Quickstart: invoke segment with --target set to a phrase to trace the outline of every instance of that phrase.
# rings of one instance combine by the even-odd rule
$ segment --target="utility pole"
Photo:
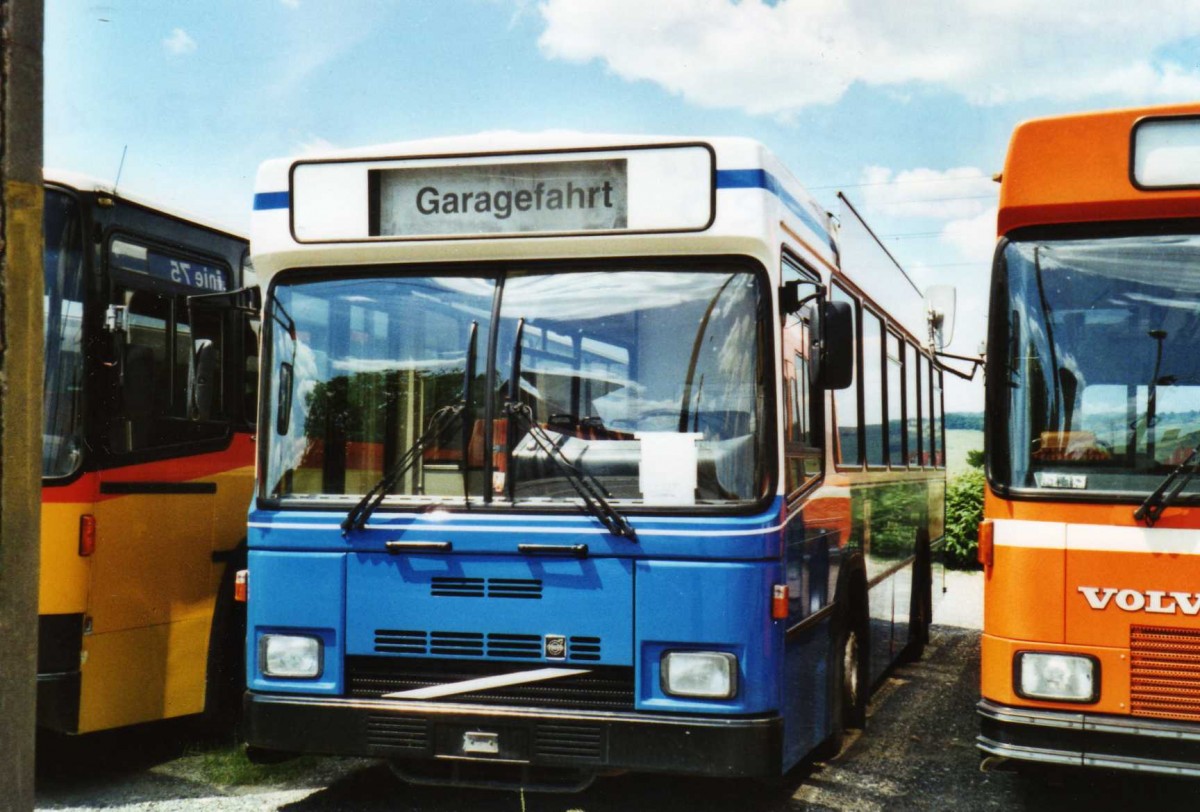
[[[42,64],[43,0],[0,0],[0,246],[0,520],[0,793],[0,808],[19,810],[34,808],[34,777],[38,577],[43,370],[42,353]]]

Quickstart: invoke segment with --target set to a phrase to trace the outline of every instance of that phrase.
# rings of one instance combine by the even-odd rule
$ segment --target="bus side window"
[[[862,464],[862,454],[860,410],[860,389],[861,367],[856,372],[851,386],[834,392],[834,409],[837,444],[835,448],[835,458],[839,466],[856,467]],[[835,283],[832,288],[832,301],[850,304],[856,323],[854,330],[856,345],[858,340],[858,330],[859,308],[857,299]],[[860,365],[857,345],[854,351],[856,368]]]
[[[247,318],[242,323],[244,348],[243,357],[243,367],[244,375],[241,388],[242,402],[242,416],[247,425],[252,427],[256,424],[259,392],[259,347],[260,321],[256,318]]]
[[[126,308],[126,334],[114,338],[120,345],[114,370],[117,375],[116,400],[109,429],[109,450],[119,454],[222,436],[227,428],[218,422],[224,413],[222,382],[223,331],[221,313],[196,313],[196,325],[190,324],[185,296],[129,288],[117,290],[114,300]],[[198,375],[211,378],[205,389],[207,395],[203,404],[188,403],[189,377]]]
[[[799,490],[821,476],[824,459],[823,424],[823,399],[819,393],[814,397],[811,378],[812,370],[809,360],[813,342],[812,329],[816,307],[815,300],[796,313],[784,316],[783,405],[784,425],[785,484],[788,494]],[[811,277],[802,273],[789,262],[784,262],[783,277],[785,282],[795,280],[816,281]]]
[[[918,384],[920,357],[916,347],[910,342],[905,342],[904,350],[905,354],[905,436],[907,452],[907,463],[909,467],[920,467],[921,461],[923,432],[921,418],[922,412],[919,393],[920,389]]]

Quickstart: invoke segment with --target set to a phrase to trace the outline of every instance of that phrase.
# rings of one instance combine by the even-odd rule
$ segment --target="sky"
[[[1096,109],[1170,103],[1200,99],[1200,3],[1178,0],[659,0],[210,0],[201,2],[46,0],[45,15],[45,166],[120,181],[120,187],[247,234],[255,173],[262,160],[318,150],[496,130],[571,130],[614,133],[752,137],[768,145],[827,210],[837,211],[836,192],[844,192],[919,286],[954,285],[958,316],[949,352],[974,356],[984,337],[988,277],[995,240],[997,184],[1011,130],[1024,119]],[[947,381],[947,411],[982,410],[981,374],[972,382]]]

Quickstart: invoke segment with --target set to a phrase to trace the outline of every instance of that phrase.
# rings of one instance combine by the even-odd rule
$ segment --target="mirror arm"
[[[970,381],[974,379],[976,371],[984,365],[985,359],[981,356],[977,357],[957,355],[940,351],[935,351],[933,355],[937,358],[947,358],[971,363],[971,368],[969,373],[965,373],[951,366],[943,364],[939,364],[940,368],[964,380]]]
[[[826,294],[826,287],[818,281],[807,279],[796,279],[783,284],[779,289],[779,307],[782,314],[787,315],[793,314],[814,299],[822,299]],[[798,298],[797,291],[800,285],[812,285],[816,291],[803,299]]]

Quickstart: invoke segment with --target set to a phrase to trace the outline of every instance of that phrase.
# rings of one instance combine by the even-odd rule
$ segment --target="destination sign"
[[[371,240],[419,240],[701,230],[711,225],[715,213],[714,154],[708,146],[667,144],[625,148],[565,150],[534,153],[298,162],[291,171],[290,210],[292,233],[299,243]]]
[[[228,279],[226,270],[217,266],[171,256],[146,247],[122,240],[114,240],[111,254],[114,267],[118,269],[146,275],[201,291],[212,292],[223,292],[228,290]]]
[[[1200,117],[1184,117],[1143,119],[1134,126],[1131,174],[1137,186],[1145,188],[1200,187]]]
[[[370,236],[385,236],[593,231],[626,229],[628,216],[626,160],[620,159],[370,170],[368,178],[371,198]]]

